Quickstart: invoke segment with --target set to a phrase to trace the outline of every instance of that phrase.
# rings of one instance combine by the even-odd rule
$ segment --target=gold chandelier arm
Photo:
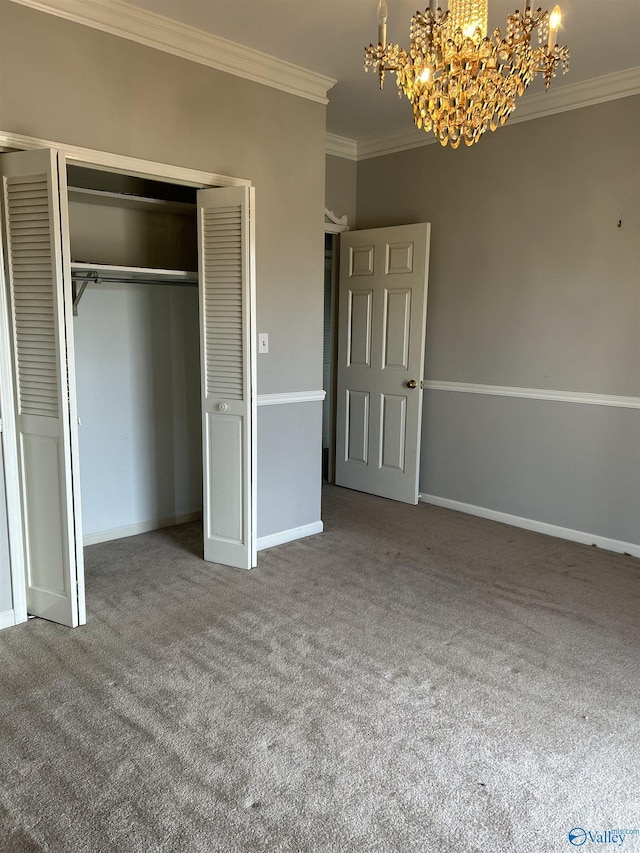
[[[383,88],[385,73],[395,73],[411,61],[409,55],[401,48],[397,45],[390,44],[385,46],[379,44],[377,45],[369,45],[365,50],[365,61],[364,66],[366,72],[373,71],[379,75],[380,89]]]

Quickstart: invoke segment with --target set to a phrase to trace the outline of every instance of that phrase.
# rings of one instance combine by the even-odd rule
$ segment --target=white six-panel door
[[[418,502],[418,490],[422,404],[422,381],[424,364],[430,224],[411,225],[349,232],[341,235],[338,343],[336,456],[336,484],[413,504]]]
[[[77,417],[75,409],[70,295],[65,293],[64,264],[63,247],[69,247],[65,173],[58,174],[58,154],[48,149],[1,155],[0,163],[11,325],[15,383],[21,507],[23,516],[27,612],[74,627],[85,620],[83,564],[77,458]]]
[[[256,565],[255,496],[256,465],[255,424],[255,308],[253,259],[253,191],[246,187],[230,187],[198,191],[198,214],[203,442],[203,523],[205,560],[248,569]]]

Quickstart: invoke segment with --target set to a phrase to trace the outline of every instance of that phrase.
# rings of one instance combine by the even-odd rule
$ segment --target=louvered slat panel
[[[222,395],[230,399],[243,400],[243,354],[242,289],[243,271],[241,206],[229,206],[203,212],[203,256],[204,262],[203,277],[206,296],[205,305],[205,325],[207,341],[206,370],[206,395]]]
[[[57,418],[59,414],[58,370],[56,356],[56,339],[48,196],[47,179],[8,178],[6,188],[6,196],[9,242],[9,256],[12,285],[12,307],[17,349],[18,400],[20,413]]]

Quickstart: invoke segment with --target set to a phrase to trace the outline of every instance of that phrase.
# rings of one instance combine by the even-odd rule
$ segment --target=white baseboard
[[[323,522],[319,521],[314,523],[279,532],[258,538],[257,543],[257,550],[261,551],[275,546],[323,532]]]
[[[14,626],[16,623],[15,614],[13,610],[9,610],[5,611],[0,611],[0,630],[5,628]]]
[[[202,515],[201,511],[195,511],[184,515],[150,520],[119,528],[115,528],[84,535],[83,538],[83,545],[86,546],[140,534],[200,519]]]
[[[199,510],[185,515],[161,519],[155,519],[119,528],[111,529],[85,535],[83,539],[83,545],[87,546],[143,533],[200,519],[203,515]],[[257,543],[257,550],[259,551],[302,538],[323,532],[323,521],[293,528],[258,538]],[[4,615],[0,613],[0,618]]]
[[[486,508],[428,494],[419,494],[420,502],[431,504],[532,531],[588,545],[594,545],[603,549],[640,558],[640,545],[626,542],[596,535],[588,532],[575,530]]]

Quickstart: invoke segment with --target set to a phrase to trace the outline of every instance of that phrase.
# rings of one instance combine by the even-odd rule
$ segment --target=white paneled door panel
[[[336,484],[413,504],[418,502],[418,489],[422,403],[421,383],[424,367],[430,225],[419,224],[344,233],[341,237],[338,349],[338,376],[336,454]]]
[[[26,599],[28,612],[72,627],[85,622],[83,563],[77,459],[77,420],[73,366],[73,334],[71,326],[68,263],[68,219],[66,207],[66,178],[64,168],[58,168],[58,154],[47,149],[1,155],[3,220],[4,224],[15,381],[21,505],[25,535]]]
[[[253,191],[246,187],[230,187],[198,191],[198,219],[203,429],[203,523],[205,560],[247,569],[256,565],[255,494],[255,349],[255,300],[253,262],[252,200]]]

